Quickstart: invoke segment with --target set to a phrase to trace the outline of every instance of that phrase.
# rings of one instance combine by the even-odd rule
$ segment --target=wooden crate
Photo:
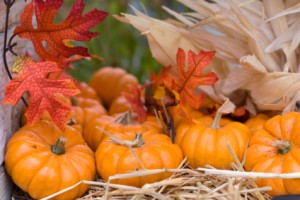
[[[13,184],[9,176],[5,173],[4,161],[5,145],[12,135],[19,127],[19,123],[20,113],[23,103],[21,102],[18,106],[14,107],[9,105],[1,105],[0,110],[0,200],[6,200],[11,199],[11,193],[13,188]],[[11,36],[14,29],[18,24],[21,12],[23,11],[25,4],[25,0],[16,0],[11,9],[9,19],[9,36]],[[0,51],[2,56],[2,52],[3,54],[4,34],[5,22],[6,8],[4,0],[0,0]],[[4,97],[4,93],[5,85],[9,80],[4,67],[3,60],[1,55],[0,63],[0,101],[2,102]],[[18,42],[18,45],[13,49],[18,53],[23,53],[30,48],[29,43],[24,40],[20,41],[16,38],[13,42]],[[7,53],[7,59],[10,67],[11,66],[16,57],[10,53]]]

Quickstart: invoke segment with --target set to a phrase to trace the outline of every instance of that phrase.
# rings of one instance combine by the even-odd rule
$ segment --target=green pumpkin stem
[[[276,140],[275,144],[273,145],[278,149],[278,153],[283,154],[283,155],[287,153],[291,150],[291,145],[289,141]]]
[[[215,129],[219,129],[220,127],[220,120],[222,116],[222,113],[218,112],[216,112],[216,114],[214,118],[212,125],[211,123],[211,128]]]
[[[56,154],[59,155],[61,155],[65,153],[65,148],[66,138],[62,136],[61,135],[55,145],[52,145],[51,147],[51,151]]]

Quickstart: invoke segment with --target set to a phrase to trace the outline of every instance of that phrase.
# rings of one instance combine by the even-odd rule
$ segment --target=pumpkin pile
[[[72,107],[68,116],[70,120],[63,130],[56,126],[47,112],[43,114],[41,120],[31,125],[26,125],[26,118],[23,114],[21,122],[23,126],[11,139],[7,145],[5,161],[7,171],[17,186],[27,193],[33,198],[38,199],[43,198],[69,187],[81,181],[94,180],[98,177],[107,182],[111,176],[131,172],[155,169],[177,169],[186,157],[189,168],[194,169],[201,167],[210,166],[219,169],[232,169],[235,157],[242,163],[246,154],[245,169],[251,171],[285,173],[297,171],[298,162],[295,157],[298,151],[297,143],[300,120],[300,114],[295,112],[274,116],[274,113],[261,113],[253,117],[243,108],[235,108],[230,112],[224,112],[224,106],[201,94],[197,96],[190,90],[196,84],[213,84],[218,80],[214,73],[201,74],[201,70],[192,70],[200,66],[204,67],[208,64],[212,57],[209,52],[202,51],[197,54],[189,52],[189,71],[173,75],[168,68],[163,68],[157,75],[151,74],[152,84],[141,85],[137,79],[122,68],[112,67],[102,67],[92,77],[89,83],[78,82],[77,85],[82,93],[70,98],[60,95],[56,96]],[[166,179],[173,174],[168,172],[162,172],[157,174],[111,180],[110,183],[139,187]],[[257,182],[258,186],[273,186],[270,195],[278,195],[299,192],[295,186],[298,180],[264,179]],[[80,197],[87,191],[88,186],[84,184],[80,185],[55,197],[55,199],[72,199]],[[177,54],[178,64],[178,71],[182,71],[185,53],[180,49]],[[192,60],[201,58],[196,64]],[[146,91],[146,87],[153,88]],[[150,94],[145,93],[150,90]]]
[[[181,166],[184,157],[188,163],[187,167],[195,170],[199,167],[209,166],[218,169],[232,169],[236,158],[241,164],[245,158],[244,166],[245,170],[250,171],[283,173],[296,172],[299,164],[297,159],[300,118],[300,114],[295,112],[279,115],[275,113],[260,113],[252,118],[244,107],[237,108],[227,101],[223,105],[207,97],[203,93],[197,94],[193,91],[198,84],[213,85],[219,80],[213,72],[202,73],[202,69],[207,66],[212,59],[214,53],[201,51],[197,54],[191,51],[188,52],[188,70],[184,71],[185,52],[179,48],[177,55],[177,73],[170,72],[171,68],[162,68],[158,75],[151,74],[151,82],[141,85],[137,79],[122,68],[112,67],[102,67],[93,75],[88,83],[78,82],[77,86],[82,93],[70,98],[57,94],[59,99],[72,107],[68,116],[70,121],[62,130],[55,125],[47,112],[43,113],[41,120],[27,126],[26,116],[22,116],[21,122],[23,126],[11,139],[7,145],[5,161],[7,171],[17,186],[27,193],[33,198],[38,199],[46,197],[69,187],[79,182],[88,180],[93,181],[98,177],[107,182],[129,186],[139,187],[164,180],[173,174],[169,172],[110,180],[110,177],[120,174],[155,169],[175,169]],[[296,187],[298,180],[265,179],[257,181],[259,187],[270,186],[274,188],[268,193],[273,196],[299,192]],[[55,199],[72,199],[80,197],[87,191],[88,186],[84,184],[80,185],[55,197]]]
[[[5,162],[7,171],[16,185],[35,199],[41,199],[67,188],[83,180],[93,181],[98,174],[105,182],[112,175],[134,171],[162,168],[177,168],[183,160],[182,152],[179,146],[173,143],[158,124],[158,119],[144,110],[141,115],[131,108],[131,102],[126,100],[126,95],[131,97],[130,88],[135,87],[138,91],[142,88],[136,78],[121,68],[103,67],[93,75],[89,83],[78,82],[77,87],[81,90],[80,94],[70,98],[57,94],[59,99],[72,107],[69,115],[69,122],[62,130],[56,126],[48,113],[44,112],[40,120],[28,126],[25,114],[26,106],[21,119],[22,128],[7,143]],[[141,187],[145,184],[155,182],[169,177],[172,173],[163,173],[159,175],[146,176],[139,179],[124,179],[116,183]],[[55,197],[55,199],[74,199],[82,196],[88,188],[84,183],[77,187]],[[144,101],[143,90],[132,96],[135,100]],[[105,84],[105,90],[100,87]],[[114,105],[114,110],[109,108]],[[123,101],[119,101],[122,97]]]

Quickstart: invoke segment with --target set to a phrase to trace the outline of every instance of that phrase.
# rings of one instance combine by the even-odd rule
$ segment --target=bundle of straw
[[[87,184],[91,186],[86,195],[76,200],[101,200],[112,199],[149,200],[160,200],[183,199],[210,199],[233,200],[239,200],[243,199],[252,200],[269,200],[272,198],[266,194],[265,191],[271,190],[271,187],[264,187],[258,188],[255,183],[255,177],[251,176],[240,167],[242,164],[238,161],[232,165],[243,174],[240,177],[234,173],[238,171],[229,171],[217,170],[210,167],[206,168],[190,169],[187,166],[186,159],[181,164],[178,169],[156,169],[136,171],[123,174],[117,174],[110,177],[108,182],[104,182],[100,179],[96,181],[81,181],[70,187],[42,199],[43,200],[47,200],[53,198],[82,184]],[[157,182],[147,184],[140,188],[124,185],[110,183],[111,180],[138,177],[162,173],[167,172],[173,173],[173,175],[167,179]],[[13,198],[19,200],[32,199],[22,191],[19,190],[14,193]],[[228,172],[225,176],[222,172]],[[242,177],[246,174],[246,178]]]
[[[131,24],[147,38],[153,57],[164,66],[176,66],[176,52],[179,47],[197,52],[201,49],[206,50],[215,50],[217,54],[209,68],[216,72],[220,80],[212,87],[207,86],[199,88],[217,102],[222,102],[221,96],[226,96],[238,106],[243,105],[253,114],[259,111],[270,110],[276,110],[282,112],[286,112],[294,110],[300,98],[300,50],[300,5],[299,0],[212,0],[208,1],[202,0],[177,0],[181,3],[191,9],[191,12],[179,13],[166,7],[162,8],[176,19],[161,20],[152,18],[133,8],[134,14],[128,14],[124,13],[120,16],[114,16],[120,21]]]

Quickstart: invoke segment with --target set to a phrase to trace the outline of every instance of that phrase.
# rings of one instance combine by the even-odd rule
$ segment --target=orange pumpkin
[[[300,168],[300,162],[299,158],[300,150],[300,113],[296,112],[291,112],[284,114],[275,116],[266,121],[262,129],[257,130],[252,136],[249,142],[249,146],[247,150],[245,168],[248,171],[278,173],[288,173],[299,172]],[[261,179],[257,181],[257,186],[271,186],[272,190],[267,192],[271,195],[274,196],[286,194],[300,194],[300,179]]]
[[[86,83],[84,82],[78,82],[77,85],[78,89],[82,92],[79,94],[75,96],[77,97],[81,97],[93,99],[97,100],[101,103],[102,103],[101,99],[98,96],[95,90]]]
[[[108,108],[109,108],[111,104],[117,97],[121,95],[121,92],[129,92],[129,87],[128,89],[128,85],[135,86],[139,85],[137,78],[132,75],[128,73],[123,69],[121,68],[107,67],[103,67],[93,74],[90,81],[89,80],[89,85],[93,88],[94,88],[98,96],[103,100],[103,104]]]
[[[130,105],[127,101],[124,96],[120,95],[122,96],[117,97],[112,103],[109,108],[108,114],[112,116],[113,115],[123,113],[127,111],[131,110],[131,106]]]
[[[105,108],[100,104],[98,100],[87,98],[79,97],[75,97],[72,101],[73,108],[70,113],[69,115],[70,117],[75,119],[75,121],[81,122],[83,127],[87,125],[90,121],[100,116],[107,114],[107,112]],[[82,117],[80,116],[84,117],[82,119],[78,119],[78,117]]]
[[[263,128],[264,124],[269,118],[266,114],[264,114],[260,113],[260,114],[255,115],[257,116],[252,117],[245,122],[245,124],[249,127],[250,131],[250,133],[251,135],[257,131],[258,130],[262,128]]]
[[[115,134],[114,136],[119,139],[125,141],[131,141],[135,140],[136,142],[132,149],[138,158],[138,160],[127,146],[121,145],[113,141],[109,138],[106,138],[99,146],[95,154],[96,160],[97,171],[104,181],[108,180],[109,176],[136,171],[136,170],[147,169],[162,169],[177,168],[182,161],[183,157],[180,149],[177,144],[172,144],[168,136],[161,134],[156,134],[150,131],[142,134],[138,134],[136,135],[132,133]],[[158,174],[131,178],[111,180],[111,183],[115,183],[140,187],[147,183],[151,183],[159,181],[168,177],[172,174],[168,173],[162,173]]]
[[[179,124],[185,121],[185,119],[181,116],[176,113],[176,111],[174,111],[175,107],[170,107],[169,110],[173,118],[174,127],[176,128]],[[189,106],[185,106],[186,111],[190,116],[190,117],[195,119],[199,118],[204,117],[204,114],[201,112]]]
[[[176,130],[176,136],[175,141],[181,148],[189,163],[193,168],[202,167],[205,165],[210,165],[216,168],[223,169],[229,169],[232,162],[234,162],[233,157],[228,149],[227,144],[229,143],[240,161],[243,158],[247,143],[249,135],[249,128],[245,125],[241,123],[237,122],[229,121],[223,121],[219,126],[220,122],[221,114],[217,113],[214,120],[209,117],[199,118],[198,120],[194,120],[194,124],[186,122],[182,124],[180,124]]]
[[[111,116],[105,116],[107,115],[96,118],[89,123],[87,125],[84,129],[83,136],[86,142],[93,151],[96,151],[99,145],[99,144],[108,136],[96,127],[100,127],[112,134],[119,133],[130,132],[141,133],[145,132],[149,130],[154,130],[160,133],[161,132],[159,127],[158,126],[156,118],[152,116],[148,116],[146,121],[142,123],[139,123],[133,120],[129,117],[130,118],[124,118],[120,121],[116,121],[116,118]]]
[[[66,126],[64,133],[50,121],[42,120],[35,123],[31,126],[25,126],[13,135],[6,147],[5,162],[6,169],[8,173],[12,178],[15,184],[30,195],[33,199],[40,199],[57,192],[63,189],[71,186],[82,180],[94,180],[96,174],[95,163],[93,153],[85,143],[82,137],[78,135],[77,131],[71,127]],[[74,199],[83,195],[89,186],[83,184],[54,198],[55,199]]]

